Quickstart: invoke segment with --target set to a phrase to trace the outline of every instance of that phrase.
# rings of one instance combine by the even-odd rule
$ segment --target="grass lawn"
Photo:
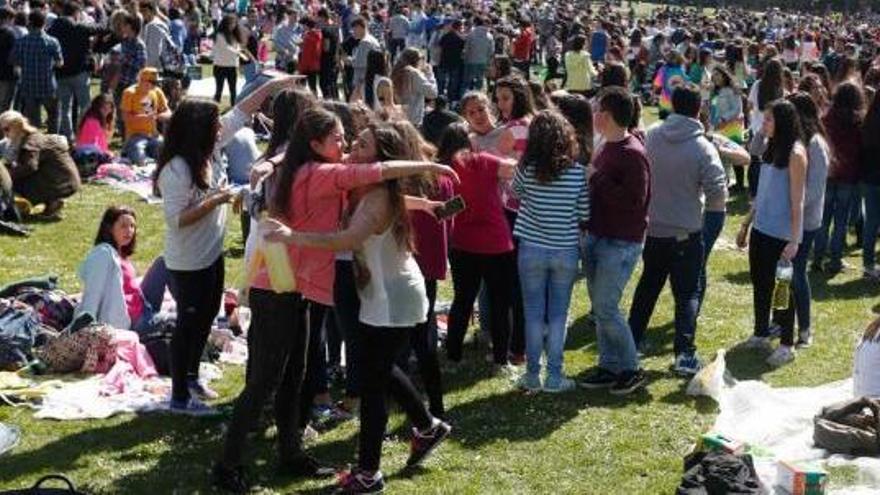
[[[680,477],[681,459],[697,435],[712,424],[717,408],[711,400],[689,398],[683,393],[684,381],[668,374],[673,333],[671,296],[665,291],[657,307],[649,337],[658,352],[644,361],[651,381],[646,390],[629,398],[615,398],[603,392],[575,391],[567,394],[527,396],[513,390],[506,378],[490,378],[480,350],[465,355],[470,366],[446,378],[448,408],[455,425],[453,437],[422,470],[401,472],[407,452],[402,416],[394,416],[391,427],[400,441],[385,442],[383,465],[393,493],[671,493]],[[177,418],[159,414],[140,416],[127,415],[101,421],[59,422],[34,420],[29,410],[0,407],[0,421],[18,425],[24,431],[21,445],[2,459],[0,487],[24,487],[46,473],[62,472],[96,493],[211,493],[207,482],[210,463],[219,453],[224,430],[222,421]],[[139,214],[139,250],[134,260],[141,271],[161,250],[163,229],[160,209],[101,186],[89,186],[70,200],[62,223],[37,224],[31,239],[0,238],[0,283],[50,272],[59,273],[64,289],[78,291],[75,269],[91,245],[100,212],[110,203],[133,203]],[[776,386],[809,386],[849,376],[853,342],[872,310],[879,287],[863,281],[854,269],[830,280],[814,277],[816,345],[791,365],[775,372],[768,369],[759,357],[733,351],[727,358],[733,373],[738,379],[762,379]],[[698,346],[705,357],[748,336],[751,326],[751,296],[746,255],[728,247],[745,206],[742,200],[734,201],[724,234],[711,258],[709,292],[699,324]],[[595,336],[584,317],[588,305],[583,282],[579,282],[573,297],[573,321],[566,353],[566,371],[576,377],[595,364],[597,356]],[[267,493],[321,493],[322,484],[274,477],[272,466],[274,453],[270,436],[253,444],[254,474]],[[323,436],[311,450],[322,458],[340,463],[353,461],[357,424],[348,424]],[[229,285],[241,274],[241,245],[237,222],[230,222],[227,240]],[[220,405],[229,405],[242,386],[242,367],[227,367],[219,388],[223,394]],[[632,281],[623,305],[628,308]],[[857,266],[854,250],[848,261]],[[451,295],[447,286],[441,298]]]

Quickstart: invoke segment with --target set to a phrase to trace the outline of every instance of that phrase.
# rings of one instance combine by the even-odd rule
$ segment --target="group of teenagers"
[[[242,216],[249,257],[280,243],[294,279],[282,289],[267,262],[252,263],[244,295],[251,312],[245,385],[235,404],[222,451],[211,472],[212,482],[229,492],[247,492],[246,447],[268,403],[274,403],[280,473],[308,477],[330,477],[335,471],[305,452],[302,439],[318,403],[340,417],[359,416],[357,465],[337,477],[340,493],[379,493],[385,485],[380,466],[390,395],[413,425],[408,466],[420,465],[453,431],[443,400],[443,374],[459,372],[475,304],[491,350],[487,357],[493,374],[514,375],[516,387],[530,393],[562,393],[580,386],[626,396],[646,386],[640,358],[651,349],[647,329],[659,295],[668,278],[675,306],[673,372],[690,377],[702,368],[695,346],[697,322],[707,290],[707,260],[724,224],[731,179],[748,191],[751,207],[735,241],[748,250],[755,328],[742,345],[768,353],[768,364],[781,367],[813,342],[807,262],[812,254],[816,270],[839,272],[849,223],[858,209],[866,277],[877,278],[873,249],[880,221],[880,106],[878,66],[848,50],[868,46],[868,38],[824,44],[817,60],[784,57],[791,34],[802,48],[815,17],[747,15],[745,27],[724,11],[712,20],[683,11],[667,11],[644,22],[601,7],[602,22],[578,16],[565,3],[557,9],[525,3],[515,16],[542,13],[573,17],[583,31],[565,39],[564,59],[572,63],[560,87],[512,66],[492,71],[489,89],[465,91],[452,112],[432,75],[425,52],[404,42],[387,77],[374,73],[376,56],[364,56],[380,85],[368,85],[349,102],[305,86],[302,75],[279,75],[240,96],[225,114],[214,101],[184,97],[168,117],[154,179],[165,216],[164,251],[141,280],[130,261],[137,239],[137,214],[129,207],[110,207],[104,214],[95,244],[80,272],[85,287],[81,309],[124,329],[149,327],[167,286],[176,301],[176,323],[171,346],[171,412],[194,416],[216,412],[204,402],[218,397],[198,376],[198,365],[226,285],[223,245],[230,207],[241,194],[229,184],[222,152],[242,127],[272,121],[268,148],[252,165]],[[585,276],[599,353],[597,365],[576,384],[563,370],[572,289],[581,273]],[[657,65],[647,74],[661,107],[661,121],[644,129],[639,85],[633,82],[644,54],[621,49],[622,33],[636,34],[648,52],[659,36]],[[345,383],[342,402],[333,406],[328,391],[328,340],[344,341]],[[438,285],[451,273],[453,294],[442,359],[439,354],[435,307]],[[772,302],[779,260],[793,264],[792,289],[786,306]],[[640,258],[643,264],[628,316],[619,305]],[[526,62],[547,61],[549,44],[542,44],[541,28]],[[366,37],[367,20],[353,15],[349,22],[356,40]],[[754,61],[741,49],[748,35],[760,48]],[[426,401],[410,379],[413,356]],[[468,3],[466,12],[488,12],[488,5]],[[854,206],[859,185],[864,192],[864,208]],[[588,70],[575,59],[586,53]]]

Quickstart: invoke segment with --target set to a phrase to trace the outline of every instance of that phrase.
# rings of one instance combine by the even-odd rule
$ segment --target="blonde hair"
[[[23,134],[28,135],[36,132],[39,130],[31,125],[27,119],[27,118],[17,111],[13,110],[9,110],[0,114],[0,127],[5,127],[9,126],[14,127],[21,131]]]

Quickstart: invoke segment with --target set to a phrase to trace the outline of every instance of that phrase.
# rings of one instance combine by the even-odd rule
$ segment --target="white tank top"
[[[371,236],[364,242],[359,256],[370,273],[368,285],[358,291],[361,303],[359,317],[362,323],[377,327],[412,327],[427,320],[428,303],[425,290],[424,278],[412,254],[400,248],[394,237],[391,226],[382,233]]]

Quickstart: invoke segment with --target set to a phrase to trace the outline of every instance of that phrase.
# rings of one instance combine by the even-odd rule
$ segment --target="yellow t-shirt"
[[[140,134],[153,137],[157,134],[156,121],[155,116],[168,110],[166,97],[160,88],[149,88],[144,91],[137,84],[126,89],[123,93],[121,103],[121,108],[125,117],[124,121],[125,127],[125,138],[127,139],[136,134]],[[144,113],[153,115],[151,116],[135,116]],[[129,115],[125,112],[129,112],[137,115]]]

